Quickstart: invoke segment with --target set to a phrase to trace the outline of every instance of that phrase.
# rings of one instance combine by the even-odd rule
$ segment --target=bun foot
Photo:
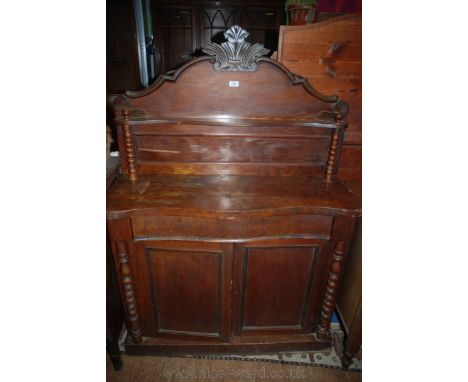
[[[117,371],[121,370],[123,366],[123,363],[121,359],[120,355],[111,355],[109,356],[113,366],[113,368],[116,372]]]

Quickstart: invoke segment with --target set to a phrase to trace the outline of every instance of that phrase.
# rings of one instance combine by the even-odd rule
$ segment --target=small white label
[[[239,81],[229,81],[229,87],[239,87]]]

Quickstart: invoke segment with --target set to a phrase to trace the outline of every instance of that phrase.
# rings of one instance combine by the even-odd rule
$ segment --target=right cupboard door
[[[236,244],[234,257],[234,288],[233,327],[235,336],[286,334],[300,334],[313,332],[320,309],[320,304],[322,295],[321,291],[324,280],[324,271],[328,242],[323,240],[305,239],[279,239],[258,241]]]

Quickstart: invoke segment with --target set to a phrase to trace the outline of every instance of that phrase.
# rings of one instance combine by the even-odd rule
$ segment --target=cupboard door
[[[201,31],[200,42],[200,47],[203,48],[208,46],[212,42],[220,44],[225,41],[224,32],[229,28],[239,22],[238,12],[235,7],[216,7],[202,6],[201,11],[201,23],[200,27]]]
[[[112,93],[124,92],[126,90],[140,90],[141,88],[138,60],[138,50],[136,38],[136,32],[134,12],[130,1],[122,0],[106,0],[106,6],[107,10],[106,15],[106,78],[107,92]]]
[[[140,262],[145,264],[147,276],[147,288],[140,292],[147,295],[141,298],[151,305],[151,326],[154,331],[151,336],[164,336],[205,340],[209,338],[226,340],[230,335],[231,319],[231,281],[232,259],[232,245],[217,243],[178,241],[150,241],[145,243],[144,253],[140,253]]]
[[[235,269],[234,294],[234,335],[288,334],[293,333],[307,333],[312,331],[313,322],[319,311],[320,283],[320,270],[324,265],[326,246],[326,242],[320,240],[304,239],[279,239],[275,240],[251,242],[235,245],[234,265]]]
[[[270,55],[278,49],[279,26],[284,22],[284,8],[280,7],[276,8],[272,7],[264,8],[266,7],[247,6],[242,9],[242,20],[240,25],[249,32],[248,41],[252,43],[258,43],[263,44],[266,48],[270,50]]]
[[[157,6],[155,12],[155,23],[157,30],[156,40],[160,54],[160,63],[162,67],[160,74],[168,71],[177,67],[193,58],[192,55],[197,44],[195,28],[195,17],[194,8],[189,6],[185,7],[179,6]]]

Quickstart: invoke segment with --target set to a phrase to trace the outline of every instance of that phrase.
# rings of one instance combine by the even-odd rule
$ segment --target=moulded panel
[[[171,333],[175,334],[220,336],[221,330],[222,253],[217,253],[160,249],[147,249],[146,254],[151,283],[152,302],[155,316],[159,328],[157,333]]]
[[[241,330],[276,329],[302,329],[307,315],[315,267],[319,246],[251,247],[245,248],[243,256],[242,293],[242,314]]]
[[[136,136],[138,162],[184,162],[207,163],[301,163],[322,166],[326,163],[329,137],[317,137],[313,139],[307,139],[256,137],[214,137],[174,136]]]

